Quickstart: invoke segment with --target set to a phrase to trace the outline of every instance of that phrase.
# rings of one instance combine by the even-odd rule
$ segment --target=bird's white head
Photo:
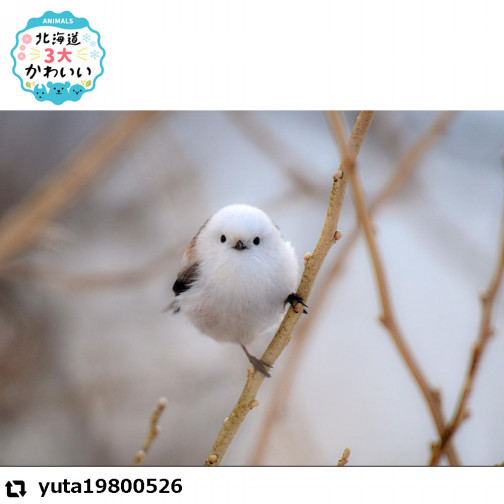
[[[280,232],[268,215],[258,208],[242,204],[238,204],[225,207],[213,215],[201,230],[198,236],[196,244],[196,251],[199,260],[205,262],[211,261],[218,266],[226,264],[230,267],[242,264],[259,264],[269,260],[275,260],[283,242]]]

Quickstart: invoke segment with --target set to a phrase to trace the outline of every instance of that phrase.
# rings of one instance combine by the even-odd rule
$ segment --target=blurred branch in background
[[[147,283],[155,277],[170,260],[176,251],[181,249],[184,241],[188,241],[190,236],[179,242],[175,243],[152,259],[138,267],[115,271],[96,271],[78,274],[52,269],[48,269],[32,262],[10,262],[0,269],[0,277],[17,282],[40,283],[52,288],[61,289],[86,290],[114,288],[131,288]],[[167,139],[174,150],[179,163],[185,170],[193,167],[174,135],[170,135]]]
[[[53,174],[29,196],[6,215],[0,223],[0,272],[6,265],[7,261],[26,251],[38,240],[53,218],[67,206],[78,193],[100,173],[112,165],[111,161],[114,156],[123,149],[140,130],[157,115],[153,112],[133,112],[122,114],[86,143],[66,164],[63,170]]]
[[[134,465],[137,466],[141,464],[145,459],[148,451],[152,443],[159,433],[160,429],[158,425],[158,422],[167,404],[167,400],[165,397],[161,397],[158,401],[156,406],[153,410],[151,415],[149,429],[146,439],[143,445],[141,450],[136,453],[134,461]]]
[[[451,421],[441,434],[439,442],[432,445],[432,453],[429,465],[433,466],[438,464],[441,457],[446,450],[451,439],[464,420],[470,416],[466,406],[474,384],[475,377],[480,365],[482,355],[493,333],[492,322],[492,316],[496,297],[501,284],[504,270],[504,212],[501,224],[500,237],[500,249],[496,267],[487,290],[481,297],[482,309],[480,325],[477,340],[472,351],[472,356],[467,373],[457,405]],[[504,156],[502,160],[504,168]]]
[[[333,183],[326,216],[321,234],[314,251],[306,262],[297,292],[302,299],[307,300],[321,266],[327,254],[334,243],[336,230],[348,180],[344,174],[354,162],[355,157],[358,153],[372,121],[374,113],[365,111],[359,114],[350,138],[348,149],[352,154],[352,158],[348,157],[343,159],[339,169],[333,177]],[[206,460],[204,465],[219,465],[234,437],[249,411],[258,404],[255,397],[265,377],[260,373],[255,373],[253,368],[249,368],[246,384],[235,407],[223,425]],[[292,332],[303,310],[297,311],[290,306],[280,326],[261,359],[270,364],[274,364],[289,342],[292,336]]]
[[[387,280],[379,249],[375,238],[371,215],[366,205],[361,182],[353,166],[349,173],[354,196],[354,201],[358,219],[364,233],[374,267],[376,279],[382,310],[380,320],[387,330],[423,394],[440,435],[445,431],[445,421],[441,406],[440,392],[431,386],[422,370],[417,362],[415,357],[405,340],[404,336],[398,325],[392,306]],[[449,444],[445,447],[447,456],[452,465],[461,465],[453,448]],[[340,122],[332,122],[335,127],[335,136],[339,143],[341,151],[345,150],[349,156],[345,144],[338,140],[342,135],[341,131],[337,131]]]
[[[360,228],[357,224],[341,243],[341,248],[333,261],[330,269],[319,285],[310,304],[310,317],[303,318],[292,343],[282,375],[276,382],[276,389],[272,394],[255,449],[250,459],[250,465],[261,465],[265,463],[265,458],[273,429],[284,411],[295,380],[295,376],[304,352],[311,337],[315,334],[312,329],[321,311],[335,280],[357,240],[360,233]],[[452,112],[441,112],[429,127],[407,151],[400,159],[397,168],[370,204],[370,209],[374,212],[380,209],[390,198],[394,197],[401,188],[413,169],[419,164],[432,146],[443,134],[456,114]]]
[[[40,283],[55,288],[82,290],[133,287],[146,283],[159,273],[162,268],[181,246],[177,243],[150,261],[138,267],[119,271],[86,273],[78,275],[55,270],[45,270],[34,264],[18,263],[7,264],[0,272],[0,276],[10,280]]]
[[[282,171],[288,180],[292,181],[299,190],[309,195],[321,196],[324,192],[322,187],[316,184],[305,174],[310,172],[305,166],[301,165],[290,149],[279,140],[257,117],[257,115],[249,112],[237,112],[229,113],[228,115],[237,127],[255,147],[267,157],[271,159]]]
[[[436,118],[429,127],[418,139],[399,161],[398,167],[395,173],[373,200],[370,204],[369,209],[373,214],[386,200],[395,195],[410,175],[412,170],[421,162],[423,158],[440,138],[444,135],[457,113],[453,111],[446,111],[438,114]],[[353,230],[352,233],[357,233],[357,230]]]

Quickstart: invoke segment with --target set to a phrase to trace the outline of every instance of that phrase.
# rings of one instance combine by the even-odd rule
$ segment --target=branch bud
[[[146,457],[146,454],[144,450],[139,450],[135,455],[134,465],[140,465]]]
[[[208,457],[207,462],[210,464],[208,465],[213,465],[217,462],[218,458],[217,455],[213,454]]]
[[[341,170],[337,170],[335,174],[333,176],[333,180],[336,181],[343,179],[344,175],[344,174]]]

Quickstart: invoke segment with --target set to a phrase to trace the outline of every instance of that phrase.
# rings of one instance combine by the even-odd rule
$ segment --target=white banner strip
[[[444,468],[404,467],[400,468],[310,467],[222,467],[218,468],[190,467],[25,467],[2,468],[0,502],[32,503],[39,502],[137,502],[218,503],[256,504],[262,502],[364,503],[409,504],[448,502],[479,504],[501,501],[504,494],[504,469],[499,467],[489,468]]]
[[[96,0],[58,2],[44,5],[34,0],[3,2],[0,20],[0,109],[73,110],[106,109],[158,109],[197,110],[228,109],[363,109],[504,109],[503,30],[504,3],[487,0],[477,2],[369,0],[338,2],[331,0],[294,1],[290,0],[212,0],[144,0],[139,3]],[[48,8],[58,12],[68,10],[76,17],[85,18],[101,37],[100,42],[80,31],[77,35],[79,46],[70,47],[72,63],[65,62],[63,53],[46,54],[53,42],[51,29],[46,46],[34,37],[30,44],[16,39],[16,34],[25,28],[29,19],[41,16]],[[62,93],[70,92],[72,100],[50,101],[55,86],[46,87],[47,95],[31,96],[36,87],[39,92],[47,82],[69,84]],[[94,88],[98,65],[103,55],[100,45],[104,47],[103,71]],[[65,39],[76,31],[61,30]],[[12,72],[14,61],[19,71],[17,77]],[[57,65],[66,67],[57,73]]]

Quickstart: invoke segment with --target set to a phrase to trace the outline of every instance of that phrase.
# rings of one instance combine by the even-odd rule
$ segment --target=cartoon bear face
[[[82,85],[76,84],[70,88],[69,93],[69,99],[72,101],[78,101],[81,97],[84,92],[85,92],[85,88]]]
[[[38,101],[43,101],[47,100],[47,91],[45,85],[41,84],[37,84],[34,89],[34,95]]]
[[[69,99],[68,90],[70,84],[68,81],[64,83],[52,83],[50,80],[47,84],[49,91],[47,97],[47,99],[58,105]]]
[[[67,90],[70,86],[70,82],[66,82],[65,84],[61,83],[55,83],[53,84],[50,80],[47,84],[49,89],[51,93],[59,95],[62,95],[67,93],[66,88]]]

